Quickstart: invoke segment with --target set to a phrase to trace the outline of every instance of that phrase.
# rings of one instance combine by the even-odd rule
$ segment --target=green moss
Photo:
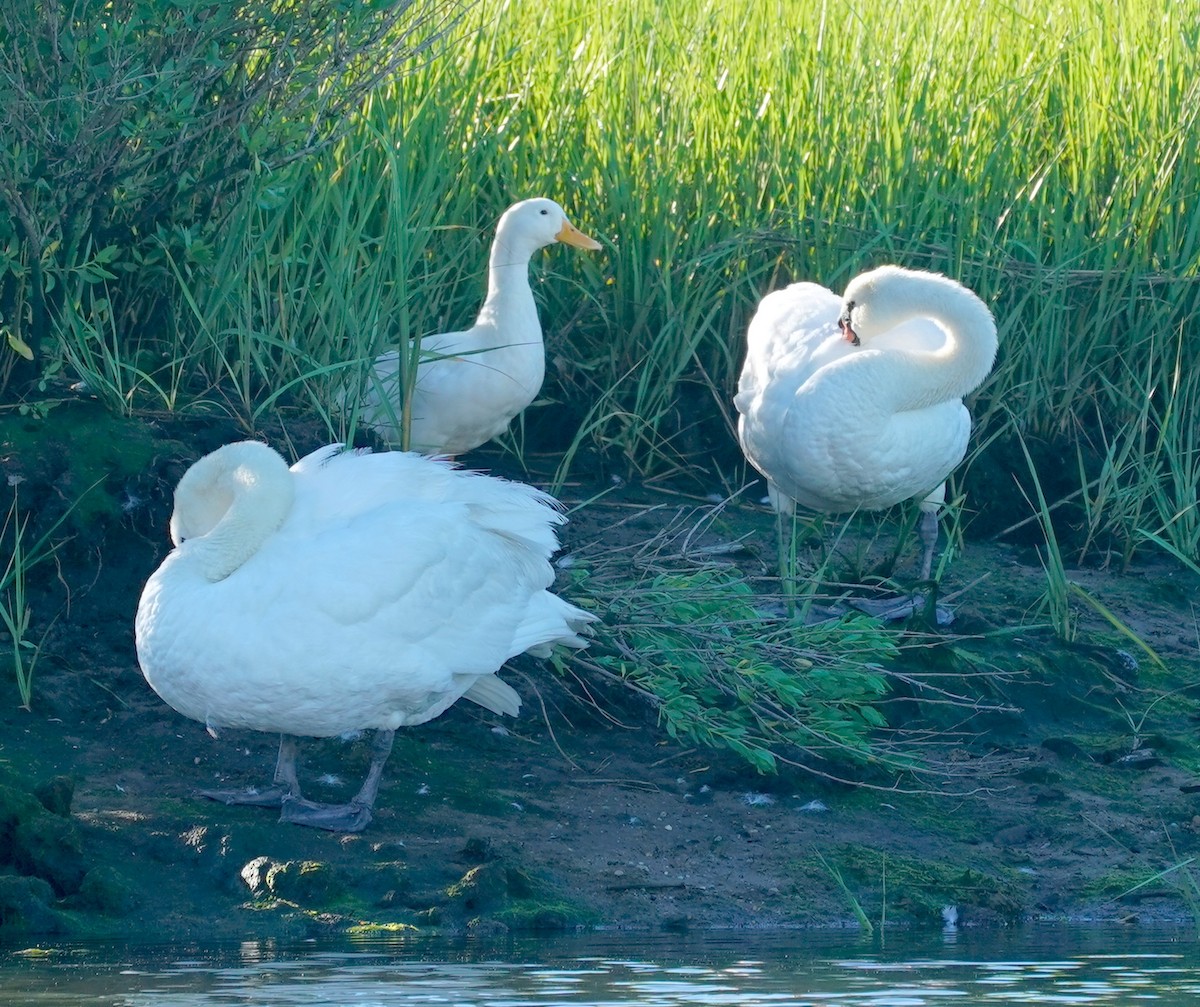
[[[594,922],[594,915],[578,906],[564,901],[545,902],[533,900],[519,900],[492,915],[493,919],[512,930],[530,932],[560,932],[588,926]]]
[[[1098,900],[1113,901],[1129,896],[1141,898],[1165,895],[1175,891],[1163,876],[1148,869],[1135,870],[1131,869],[1119,869],[1107,872],[1092,879],[1083,887],[1081,893],[1085,898]]]
[[[420,933],[419,928],[410,924],[397,922],[358,922],[348,927],[346,932],[351,935],[364,935],[410,933]]]
[[[15,462],[14,471],[35,466],[50,468],[36,473],[37,479],[52,483],[61,500],[73,506],[63,526],[66,533],[88,530],[98,521],[117,519],[128,504],[125,485],[148,469],[164,446],[147,422],[115,416],[96,403],[82,400],[57,406],[42,417],[7,418],[0,426],[0,456]]]
[[[72,928],[67,917],[53,907],[54,896],[50,885],[41,879],[11,875],[0,875],[0,934],[61,934],[70,932]]]
[[[291,861],[271,864],[266,871],[265,883],[269,891],[283,900],[310,907],[327,907],[344,896],[344,886],[334,870],[327,864],[314,861]]]
[[[122,874],[111,866],[103,865],[89,870],[81,882],[78,893],[67,903],[70,907],[98,913],[107,916],[126,916],[133,912],[142,902],[141,896],[134,885]]]

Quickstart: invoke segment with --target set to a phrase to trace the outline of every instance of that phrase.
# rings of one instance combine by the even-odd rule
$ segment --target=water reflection
[[[959,935],[953,941],[889,937],[884,947],[854,941],[843,934],[746,934],[666,939],[640,935],[589,935],[568,939],[490,943],[420,939],[286,944],[248,940],[237,946],[184,949],[89,945],[0,949],[0,1003],[60,1007],[101,1004],[117,1007],[215,1007],[219,1005],[310,1005],[493,1007],[661,1007],[786,1005],[790,1007],[924,1007],[928,1005],[1080,1004],[1101,1005],[1147,1001],[1166,1007],[1200,1004],[1200,950],[1191,932],[1048,931]]]

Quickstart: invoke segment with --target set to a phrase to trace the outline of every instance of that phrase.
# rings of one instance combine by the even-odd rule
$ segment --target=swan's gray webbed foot
[[[288,791],[281,787],[273,786],[261,789],[255,788],[247,788],[241,791],[229,790],[201,790],[197,792],[199,796],[233,806],[280,807],[282,802]]]
[[[369,825],[373,817],[371,808],[353,801],[343,805],[322,804],[299,797],[289,797],[284,798],[281,807],[280,821],[329,831],[353,833],[362,831]]]

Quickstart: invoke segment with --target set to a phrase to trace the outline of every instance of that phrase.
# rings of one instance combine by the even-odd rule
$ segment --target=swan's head
[[[978,301],[974,294],[953,280],[940,274],[888,265],[860,274],[850,281],[844,293],[838,325],[845,339],[856,346],[917,316],[940,317],[947,302],[967,298]]]
[[[503,238],[507,244],[526,246],[532,251],[560,241],[578,248],[598,251],[602,246],[573,225],[560,205],[549,198],[532,198],[511,206],[501,217],[497,229],[497,239]]]
[[[219,580],[242,564],[283,521],[291,507],[294,494],[292,477],[286,463],[278,453],[261,442],[245,441],[227,445],[203,457],[187,470],[175,490],[173,511],[170,521],[170,536],[176,548],[189,540],[207,540],[209,548],[204,551],[203,567],[210,580]]]

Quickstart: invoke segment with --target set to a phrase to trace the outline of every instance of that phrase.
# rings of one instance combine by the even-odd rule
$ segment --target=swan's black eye
[[[837,324],[844,338],[856,346],[860,345],[860,339],[853,329],[851,316],[856,302],[851,301],[847,303],[845,308],[839,317]]]

